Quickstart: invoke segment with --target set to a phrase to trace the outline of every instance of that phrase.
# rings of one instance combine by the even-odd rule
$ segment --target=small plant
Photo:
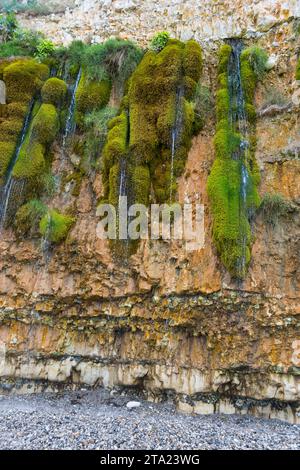
[[[243,54],[246,54],[250,65],[254,73],[256,78],[258,81],[263,79],[266,72],[267,68],[268,55],[265,50],[256,46],[251,46],[243,51]]]
[[[74,218],[68,215],[64,215],[53,209],[48,211],[42,218],[39,225],[41,235],[48,241],[55,243],[59,243],[66,238],[71,227],[74,224],[75,220]]]
[[[40,41],[40,42],[37,46],[35,55],[38,59],[43,60],[52,55],[55,49],[55,47],[53,43],[50,40],[44,39]]]
[[[162,49],[163,50],[170,38],[170,34],[168,32],[164,31],[157,33],[153,38],[150,44],[150,48],[155,51],[159,53]]]
[[[15,14],[12,12],[10,12],[5,15],[0,15],[0,42],[5,42],[3,43],[10,41],[13,37],[14,34],[18,27],[18,22],[17,22]]]
[[[274,227],[278,224],[279,218],[286,216],[290,212],[294,210],[293,204],[285,198],[279,193],[266,193],[262,199],[260,207],[260,212],[265,222]]]

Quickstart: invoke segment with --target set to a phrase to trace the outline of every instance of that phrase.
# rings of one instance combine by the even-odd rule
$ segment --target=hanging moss
[[[97,81],[89,81],[87,80],[84,72],[83,71],[80,81],[76,94],[76,122],[79,126],[83,127],[84,123],[84,118],[85,114],[89,113],[95,110],[99,110],[107,105],[110,97],[111,87],[111,82],[107,80]]]
[[[67,86],[64,81],[54,77],[47,80],[44,84],[41,91],[42,98],[43,102],[57,106],[61,106],[65,99],[67,91]]]
[[[72,226],[75,222],[74,218],[68,215],[64,215],[55,210],[50,210],[43,216],[41,220],[39,225],[41,234],[44,238],[53,243],[58,243],[65,240]]]
[[[243,50],[240,57],[241,65],[241,78],[245,101],[245,109],[248,121],[250,135],[248,136],[249,146],[245,152],[245,162],[232,157],[238,151],[243,138],[230,123],[230,102],[228,78],[228,66],[231,53],[231,45],[223,45],[219,53],[219,73],[218,80],[219,88],[217,94],[217,130],[214,140],[216,157],[209,177],[207,186],[213,217],[213,237],[222,262],[233,277],[244,278],[251,256],[250,250],[252,238],[249,221],[249,216],[259,205],[259,199],[257,188],[259,181],[259,170],[255,158],[255,121],[256,115],[253,103],[255,88],[257,81],[257,77],[250,63],[250,54],[248,50]],[[241,210],[242,165],[245,165],[248,176],[246,191],[246,208]]]
[[[1,78],[5,80],[8,104],[3,105],[0,118],[0,177],[6,173],[10,162],[13,157],[18,140],[23,127],[25,117],[28,111],[28,105],[34,94],[38,91],[49,74],[49,70],[47,66],[38,63],[31,59],[24,59],[11,62],[5,62],[1,64]]]
[[[13,102],[28,102],[36,92],[40,90],[44,82],[49,75],[49,68],[44,64],[39,63],[34,60],[26,59],[14,62],[6,67],[3,72],[3,78],[6,85],[7,99],[8,103]]]
[[[173,164],[174,174],[172,194],[176,196],[176,179],[183,171],[193,132],[197,128],[194,124],[195,118],[194,108],[190,100],[196,91],[196,83],[200,78],[202,67],[201,47],[194,41],[189,41],[185,44],[177,40],[169,40],[165,47],[158,53],[148,51],[134,72],[129,82],[128,95],[123,100],[120,114],[111,124],[111,129],[108,134],[107,142],[103,152],[103,179],[106,195],[113,194],[110,199],[114,199],[117,192],[119,181],[117,162],[122,158],[127,159],[132,170],[127,175],[132,192],[133,202],[138,200],[148,204],[151,184],[156,198],[159,202],[166,202],[170,196],[172,132],[176,125],[176,153]],[[116,185],[115,189],[110,188],[112,184]],[[141,182],[139,187],[137,181]]]

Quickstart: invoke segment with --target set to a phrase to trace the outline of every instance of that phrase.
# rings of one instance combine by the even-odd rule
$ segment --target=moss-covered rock
[[[108,102],[110,97],[111,87],[111,82],[107,80],[97,81],[89,81],[87,80],[84,72],[83,72],[77,89],[76,96],[76,122],[79,126],[83,127],[84,121],[84,115],[93,111],[98,110],[106,106]]]
[[[244,278],[250,261],[252,236],[249,221],[249,216],[259,205],[259,199],[257,188],[259,181],[259,172],[255,157],[255,120],[256,114],[253,102],[257,77],[249,60],[250,54],[247,50],[242,51],[240,58],[241,79],[244,93],[245,109],[248,121],[248,145],[244,152],[244,157],[240,159],[235,156],[239,154],[243,137],[230,118],[230,96],[228,74],[228,68],[231,51],[231,46],[227,44],[220,48],[219,57],[219,73],[218,80],[219,88],[217,92],[217,130],[214,140],[216,157],[209,177],[207,186],[213,218],[213,237],[222,262],[233,277]],[[245,171],[247,174],[246,199],[242,204],[242,185]]]
[[[59,127],[59,119],[57,111],[54,105],[43,103],[40,108],[33,120],[31,132],[32,132],[32,139],[43,145],[47,145],[53,142],[58,131]]]
[[[299,58],[297,63],[296,70],[296,80],[300,80],[300,58]]]
[[[62,80],[54,77],[47,80],[42,87],[41,94],[43,102],[57,106],[61,106],[65,99],[67,91],[67,84]]]
[[[160,52],[148,51],[145,55],[129,80],[127,96],[123,99],[119,116],[111,122],[106,145],[102,154],[103,158],[103,181],[105,193],[105,200],[117,201],[117,197],[120,178],[120,167],[119,162],[123,159],[127,161],[127,185],[130,189],[131,202],[142,202],[148,205],[151,185],[157,202],[166,202],[172,193],[174,198],[176,194],[176,178],[182,173],[194,130],[200,128],[195,125],[196,118],[191,100],[195,92],[197,83],[201,76],[202,64],[201,47],[194,41],[188,41],[186,44],[174,39],[168,41],[166,45]],[[173,160],[173,179],[171,173],[172,146],[175,154]]]
[[[65,240],[72,226],[75,222],[75,218],[68,215],[64,215],[53,209],[48,211],[42,218],[39,225],[41,235],[48,241],[52,243],[58,243]]]
[[[6,85],[7,99],[8,103],[13,102],[28,102],[36,92],[40,90],[44,82],[49,75],[49,68],[44,64],[38,63],[37,61],[30,59],[23,59],[12,63],[6,67],[3,72],[3,78]]]

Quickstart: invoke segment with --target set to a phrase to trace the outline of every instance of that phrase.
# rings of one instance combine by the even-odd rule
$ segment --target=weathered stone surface
[[[221,0],[217,1],[205,0],[198,2],[191,0],[150,0],[139,2],[132,0],[113,1],[109,0],[77,0],[76,2],[64,1],[59,2],[59,7],[51,4],[56,2],[49,2],[48,9],[61,12],[50,16],[29,18],[25,15],[21,16],[24,26],[32,26],[43,31],[56,42],[67,44],[73,39],[81,39],[99,42],[113,35],[136,40],[144,45],[148,43],[149,38],[158,31],[167,30],[178,38],[185,39],[192,37],[200,41],[245,35],[250,37],[256,34],[269,31],[275,25],[280,24],[300,15],[300,9],[298,0],[290,0],[282,3],[271,0]]]

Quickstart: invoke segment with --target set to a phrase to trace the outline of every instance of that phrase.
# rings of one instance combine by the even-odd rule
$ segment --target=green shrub
[[[242,53],[242,57],[247,58],[256,78],[258,81],[263,79],[267,69],[266,67],[268,59],[268,55],[265,50],[256,46],[252,46],[243,51]]]
[[[38,59],[43,60],[52,55],[55,49],[55,47],[53,43],[50,40],[44,39],[37,44],[36,51],[35,55]]]
[[[39,225],[42,218],[47,212],[47,208],[40,200],[34,199],[25,204],[19,208],[16,214],[14,222],[14,228],[17,235],[22,236],[36,236],[39,232]]]
[[[91,45],[86,51],[84,59],[84,66],[88,81],[111,81],[117,84],[119,88],[122,88],[142,58],[143,54],[142,50],[136,45],[133,42],[116,38],[108,39],[104,44]]]
[[[14,12],[9,12],[5,14],[7,15],[0,15],[0,42],[4,42],[4,43],[12,39],[15,32],[18,26],[18,24]]]
[[[150,46],[150,48],[156,52],[159,52],[164,49],[164,48],[167,44],[170,38],[169,32],[163,31],[156,34],[151,41]]]
[[[64,215],[53,209],[47,212],[42,218],[39,225],[41,235],[47,240],[53,243],[58,243],[66,239],[68,233],[72,226],[76,222],[74,218],[68,215]]]
[[[290,212],[294,210],[293,204],[279,193],[275,193],[271,194],[267,193],[263,196],[260,207],[260,212],[265,222],[273,226],[273,227],[277,225],[280,218],[286,216]]]

